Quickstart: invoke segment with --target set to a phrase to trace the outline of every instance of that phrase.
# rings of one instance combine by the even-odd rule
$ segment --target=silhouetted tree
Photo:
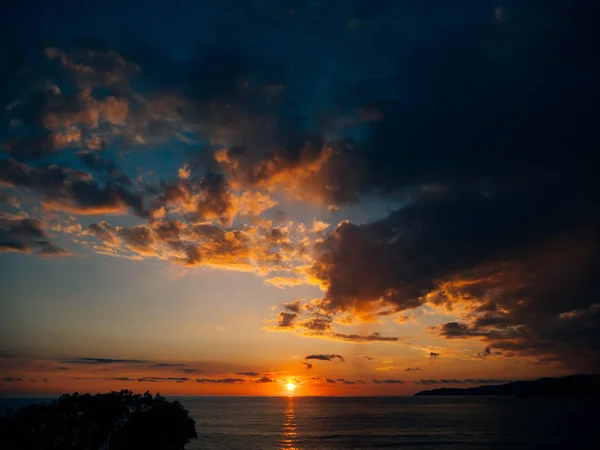
[[[128,390],[95,395],[85,394],[63,395],[50,404],[33,405],[9,411],[6,416],[0,419],[0,447],[4,450],[26,450],[30,449],[59,450],[129,450],[133,449],[158,450],[182,450],[190,440],[197,437],[194,420],[189,416],[189,412],[177,401],[171,402],[159,395],[153,396],[147,391],[144,395],[136,394]]]

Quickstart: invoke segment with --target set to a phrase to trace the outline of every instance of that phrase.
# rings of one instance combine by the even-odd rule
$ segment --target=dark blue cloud
[[[142,360],[124,359],[100,358],[96,358],[85,357],[81,358],[66,360],[61,360],[57,362],[64,364],[88,364],[92,365],[115,364],[137,364],[147,362]]]

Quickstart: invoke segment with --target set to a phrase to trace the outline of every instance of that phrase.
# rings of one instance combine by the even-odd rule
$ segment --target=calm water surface
[[[600,402],[596,400],[522,400],[510,398],[447,397],[349,398],[322,398],[190,397],[178,398],[196,420],[199,438],[187,446],[187,450],[204,449],[222,450],[277,449],[366,449],[382,448],[415,449],[587,449],[598,448],[598,430],[600,415]],[[0,410],[19,405],[17,400],[0,399]],[[29,403],[33,400],[20,401]]]

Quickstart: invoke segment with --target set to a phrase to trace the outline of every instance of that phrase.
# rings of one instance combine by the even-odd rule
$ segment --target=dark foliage
[[[147,391],[144,395],[136,394],[128,390],[93,395],[67,394],[49,404],[33,405],[10,411],[6,416],[0,419],[0,448],[7,450],[43,449],[48,450],[129,450],[134,449],[157,450],[181,450],[192,439],[197,437],[194,420],[189,416],[189,412],[177,401],[171,402],[159,395],[153,396]]]

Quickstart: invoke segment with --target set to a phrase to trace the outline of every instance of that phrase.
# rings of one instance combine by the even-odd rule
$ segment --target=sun
[[[291,382],[286,385],[287,390],[291,392],[294,391],[294,390],[296,386],[294,383]]]

